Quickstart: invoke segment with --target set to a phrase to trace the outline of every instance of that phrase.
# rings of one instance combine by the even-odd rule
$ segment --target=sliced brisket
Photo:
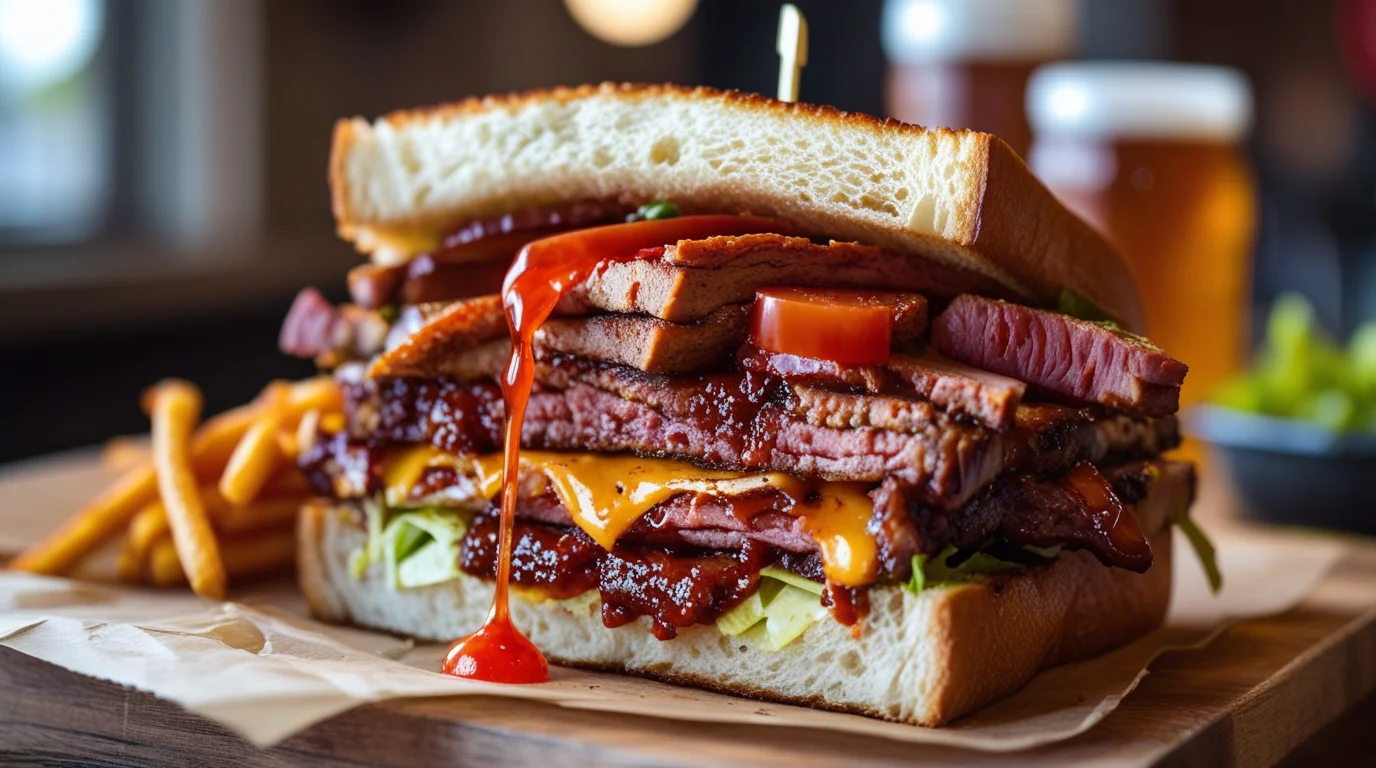
[[[806,238],[771,233],[687,240],[647,252],[638,260],[601,264],[586,281],[574,287],[558,306],[561,313],[577,315],[598,311],[645,314],[674,322],[692,322],[725,305],[750,302],[759,288],[784,284],[798,287],[853,288],[914,292],[943,298],[970,291],[1003,297],[1008,290],[983,275],[866,245],[838,242],[818,243]]]
[[[1188,368],[1140,337],[1124,334],[1115,329],[1056,313],[967,294],[957,297],[933,323],[932,344],[949,357],[977,367],[1016,378],[1068,396],[1143,415],[1164,417],[1178,409],[1179,390]]]

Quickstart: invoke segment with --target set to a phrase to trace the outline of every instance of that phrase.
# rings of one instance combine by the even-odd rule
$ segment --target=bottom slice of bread
[[[675,640],[659,641],[651,634],[647,618],[612,630],[602,625],[597,600],[530,602],[513,595],[513,620],[554,663],[619,671],[769,700],[846,711],[929,726],[940,725],[1018,690],[1043,668],[1119,646],[1161,625],[1171,587],[1171,538],[1167,520],[1171,509],[1187,505],[1193,489],[1188,466],[1170,465],[1134,511],[1155,552],[1155,565],[1142,575],[1102,565],[1086,551],[1066,553],[1047,565],[982,581],[926,590],[916,597],[895,584],[869,590],[869,611],[855,630],[825,617],[784,649],[770,653],[704,624],[681,630]],[[424,588],[392,590],[377,567],[356,578],[350,574],[349,557],[366,539],[353,508],[321,502],[304,506],[299,523],[298,573],[301,585],[317,617],[434,641],[448,641],[474,631],[487,616],[494,591],[492,582],[471,576]]]

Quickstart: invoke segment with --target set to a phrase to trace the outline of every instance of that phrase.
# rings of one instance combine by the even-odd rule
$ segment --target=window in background
[[[105,29],[103,0],[0,0],[0,243],[58,242],[84,239],[100,228],[109,199],[108,119],[103,70],[97,56]]]

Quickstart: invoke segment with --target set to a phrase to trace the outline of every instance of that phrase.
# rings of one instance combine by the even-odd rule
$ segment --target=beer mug
[[[1028,162],[1035,174],[1072,209],[1105,232],[1125,256],[1142,292],[1151,340],[1190,367],[1181,403],[1204,401],[1219,382],[1244,364],[1249,310],[1251,250],[1254,236],[1256,199],[1253,176],[1240,148],[1253,120],[1250,88],[1242,74],[1226,68],[1162,63],[1067,63],[1045,66],[1034,73],[1028,85],[1027,112],[1035,136]]]
[[[1023,107],[1023,97],[1030,74],[1040,65],[1072,54],[1077,32],[1076,0],[886,0],[882,20],[883,44],[890,63],[886,86],[886,108],[890,115],[904,121],[933,127],[970,128],[998,135],[1025,157],[1031,137]]]

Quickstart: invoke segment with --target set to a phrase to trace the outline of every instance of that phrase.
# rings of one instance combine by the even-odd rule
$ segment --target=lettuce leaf
[[[948,565],[948,559],[958,552],[954,547],[950,546],[933,558],[923,554],[915,555],[912,560],[912,574],[908,582],[903,585],[905,589],[915,596],[919,595],[926,589],[971,581],[982,574],[1020,570],[1026,566],[1020,563],[999,559],[985,552],[976,552],[956,566]],[[1050,561],[1058,556],[1061,549],[1060,545],[1044,548],[1027,545],[1022,549]]]
[[[1175,522],[1190,543],[1204,570],[1212,593],[1217,594],[1222,587],[1222,575],[1217,563],[1216,552],[1215,548],[1203,532],[1188,515],[1187,510],[1181,509],[1175,517]]]
[[[743,636],[755,646],[768,651],[779,651],[801,635],[813,624],[828,613],[821,601],[824,585],[798,576],[786,570],[772,566],[762,570],[759,587],[755,593],[717,620],[716,627],[726,636]]]
[[[395,589],[420,587],[452,580],[461,575],[458,565],[460,541],[468,528],[465,519],[455,512],[432,507],[413,510],[399,511],[387,524],[381,535],[381,552],[389,584]]]

